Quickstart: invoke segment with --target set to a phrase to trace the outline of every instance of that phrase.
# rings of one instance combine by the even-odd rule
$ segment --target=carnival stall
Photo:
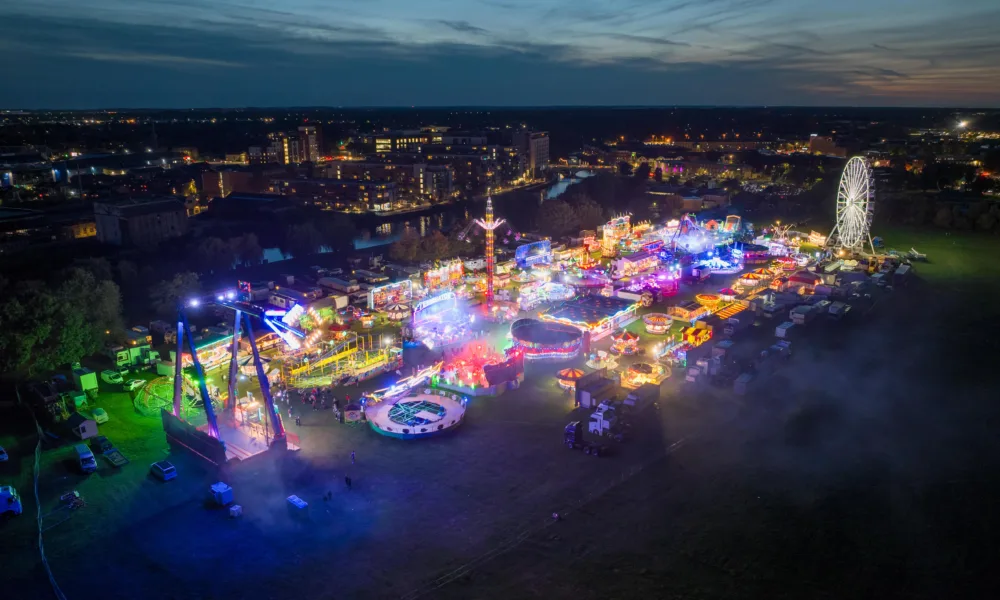
[[[657,254],[645,252],[637,252],[635,253],[618,259],[614,262],[613,277],[616,279],[631,277],[656,269],[659,265],[659,258]]]
[[[622,243],[630,234],[631,230],[630,215],[622,215],[611,220],[602,227],[601,252],[603,257],[615,257],[619,255]]]
[[[681,339],[686,343],[693,347],[699,346],[711,339],[712,335],[712,330],[708,328],[694,327],[686,328],[681,332]]]
[[[729,302],[734,301],[737,295],[736,291],[730,288],[725,288],[718,291],[718,293],[722,301]]]
[[[368,293],[368,309],[379,311],[389,306],[412,302],[413,298],[413,286],[411,280],[407,279],[402,281],[387,284],[371,288]]]
[[[707,316],[711,313],[707,308],[695,302],[688,302],[683,304],[671,307],[668,312],[669,316],[682,321],[691,322],[703,317]]]
[[[558,371],[556,378],[557,384],[564,389],[575,391],[576,387],[576,382],[585,374],[582,370],[573,368],[569,368]]]
[[[454,259],[443,263],[438,267],[428,270],[424,274],[424,285],[429,292],[450,288],[460,283],[464,274],[464,266],[462,261],[458,259]]]

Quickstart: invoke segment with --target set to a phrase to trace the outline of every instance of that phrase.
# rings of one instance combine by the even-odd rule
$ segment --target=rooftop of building
[[[132,217],[172,211],[186,211],[184,201],[177,197],[169,196],[144,199],[131,198],[126,200],[109,202],[94,202],[95,212],[105,207],[113,207],[118,209],[122,217]]]

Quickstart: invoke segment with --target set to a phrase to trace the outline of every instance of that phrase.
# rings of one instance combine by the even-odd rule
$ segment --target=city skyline
[[[874,3],[845,0],[834,5],[777,0],[624,0],[620,2],[496,0],[460,2],[379,0],[364,2],[289,0],[278,5],[255,0],[203,3],[190,0],[98,0],[85,6],[66,0],[40,0],[29,4],[0,6],[9,34],[0,44],[0,72],[10,84],[0,91],[0,107],[17,108],[312,106],[723,105],[1000,106],[1000,68],[991,59],[1000,48],[994,32],[1000,24],[1000,9],[985,0],[972,0],[955,7],[928,0]]]

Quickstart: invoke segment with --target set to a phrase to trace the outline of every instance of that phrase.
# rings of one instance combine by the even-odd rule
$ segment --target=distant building
[[[226,154],[224,162],[228,164],[243,165],[249,165],[249,159],[248,154],[249,153],[245,152],[238,153]]]
[[[257,191],[253,172],[228,168],[218,171],[208,171],[202,174],[202,197],[206,199],[218,197],[225,197],[233,193],[250,192]]]
[[[315,163],[320,161],[323,156],[323,149],[322,134],[320,128],[314,125],[307,125],[298,127],[300,147],[300,155],[303,160],[298,162],[310,161]]]
[[[442,201],[452,197],[454,190],[454,170],[448,165],[429,165],[425,163],[391,162],[365,162],[337,161],[327,167],[326,174],[330,179],[364,181],[393,181],[396,185],[396,199]]]
[[[293,197],[303,202],[315,205],[325,209],[351,211],[358,212],[391,210],[396,202],[396,184],[392,181],[365,181],[324,178],[278,178],[271,181],[270,192]]]
[[[529,177],[534,178],[540,177],[543,172],[548,169],[550,159],[549,155],[550,145],[549,137],[547,132],[519,131],[513,135],[514,146],[527,158],[526,170]]]
[[[755,150],[775,147],[779,144],[776,142],[753,140],[754,141],[742,141],[738,139],[733,140],[713,141],[673,141],[669,145],[675,147],[682,148],[704,152],[709,151],[731,152],[749,150]],[[655,143],[647,143],[647,145],[663,145]]]
[[[820,154],[830,156],[847,157],[847,149],[839,146],[832,137],[826,136],[820,136],[813,134],[809,140],[809,154]]]
[[[183,201],[173,197],[142,201],[132,200],[120,203],[94,202],[94,211],[98,241],[103,243],[124,246],[153,246],[164,240],[184,235],[188,228],[187,211]]]

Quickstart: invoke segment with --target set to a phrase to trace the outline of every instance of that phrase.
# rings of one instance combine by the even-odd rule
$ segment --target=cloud
[[[114,102],[115,94],[137,103],[160,102],[227,104],[455,104],[459,99],[470,104],[650,104],[815,103],[1000,104],[1000,66],[992,59],[1000,49],[995,33],[1000,24],[1000,11],[981,0],[945,7],[931,0],[912,0],[912,9],[903,16],[869,0],[839,0],[836,5],[804,5],[797,0],[549,0],[423,1],[284,0],[276,11],[266,0],[224,0],[208,3],[192,0],[94,0],[85,7],[70,0],[37,0],[0,7],[5,29],[4,46],[17,51],[0,54],[0,75],[7,80],[30,79],[33,85],[0,88],[0,103],[23,105],[27,99],[46,105],[65,101],[65,82],[77,76],[63,71],[71,65],[89,74],[78,83],[91,103]],[[132,88],[153,88],[153,79],[173,82],[154,97]],[[283,82],[295,78],[305,84],[259,86],[260,81]],[[92,89],[95,76],[102,81],[101,89]]]
[[[609,38],[627,41],[631,41],[646,44],[664,46],[687,47],[691,47],[691,44],[684,42],[674,41],[666,38],[662,38],[640,35],[612,33],[602,34]]]
[[[488,30],[475,26],[466,21],[439,20],[437,22],[452,30],[462,33],[467,33],[475,35],[485,35],[489,33]]]
[[[97,61],[163,65],[177,67],[193,66],[200,67],[214,67],[241,68],[246,65],[231,61],[175,55],[151,54],[118,53],[83,52],[69,52],[67,56]]]

